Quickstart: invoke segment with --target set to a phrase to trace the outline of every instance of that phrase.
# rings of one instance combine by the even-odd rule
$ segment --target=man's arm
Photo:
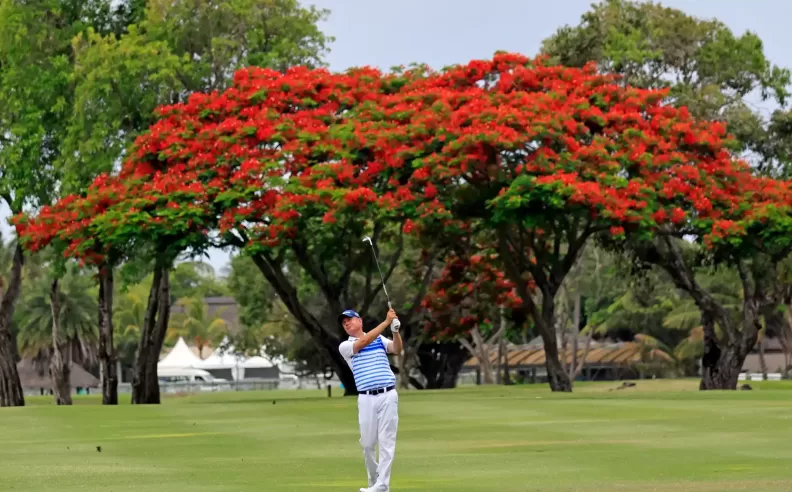
[[[398,355],[402,353],[403,347],[403,342],[399,331],[393,333],[393,343],[389,345],[390,351],[393,354]]]
[[[397,316],[394,310],[390,310],[385,320],[373,330],[365,334],[354,343],[353,348],[353,353],[357,353],[378,338],[385,329],[389,326],[391,322]]]

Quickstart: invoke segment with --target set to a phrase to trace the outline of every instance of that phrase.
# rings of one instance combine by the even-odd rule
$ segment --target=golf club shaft
[[[374,258],[381,278],[383,289],[387,299],[389,309],[392,309],[391,302],[387,290],[385,283],[384,276],[380,267],[374,246],[373,247],[373,242],[369,239],[368,241],[371,247]]]

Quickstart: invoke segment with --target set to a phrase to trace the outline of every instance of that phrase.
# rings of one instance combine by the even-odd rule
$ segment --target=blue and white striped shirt
[[[377,339],[361,350],[357,354],[353,354],[353,345],[357,338],[351,337],[340,344],[339,351],[352,369],[358,391],[371,390],[395,385],[396,379],[388,360],[387,351],[393,342],[381,335]]]

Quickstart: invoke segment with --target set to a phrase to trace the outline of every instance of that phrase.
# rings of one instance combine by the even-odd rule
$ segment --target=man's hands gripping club
[[[353,353],[357,353],[378,338],[389,325],[394,335],[392,350],[393,353],[399,354],[402,349],[402,341],[399,333],[400,325],[396,312],[391,308],[386,315],[386,319],[375,328],[367,333],[366,333],[353,344]]]

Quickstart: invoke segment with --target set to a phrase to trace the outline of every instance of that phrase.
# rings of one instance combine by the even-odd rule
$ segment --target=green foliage
[[[246,66],[255,66],[284,70],[292,65],[320,66],[332,38],[323,34],[316,25],[327,18],[328,11],[311,6],[303,8],[297,0],[210,0],[188,1],[150,0],[144,25],[152,40],[164,41],[172,51],[185,61],[187,69],[181,75],[187,89],[209,91],[225,88],[231,80],[235,69]]]
[[[267,320],[277,301],[273,288],[260,272],[249,256],[238,255],[232,257],[228,279],[228,289],[234,297],[239,305],[239,316],[241,324],[246,328],[254,328],[263,324]]]
[[[115,285],[117,290],[114,294],[113,320],[115,333],[114,342],[122,367],[131,367],[135,362],[136,351],[143,328],[151,281],[148,277],[143,282],[123,288],[119,283]]]
[[[229,294],[229,290],[226,284],[220,279],[216,275],[213,267],[207,263],[199,261],[185,261],[177,264],[174,268],[171,274],[171,294],[174,299],[179,299],[193,297],[211,297],[224,296]]]
[[[668,8],[656,3],[627,0],[607,0],[593,6],[591,10],[582,15],[580,24],[561,28],[543,43],[542,51],[558,63],[570,66],[581,66],[593,60],[602,71],[620,74],[625,84],[647,88],[670,88],[670,100],[674,105],[685,106],[698,118],[726,120],[742,151],[750,152],[768,173],[776,166],[790,161],[779,147],[788,147],[789,133],[774,125],[773,121],[786,120],[789,114],[780,111],[774,114],[769,125],[760,114],[752,109],[746,98],[757,91],[763,99],[772,99],[783,107],[789,98],[790,70],[772,64],[765,55],[762,41],[755,33],[746,32],[738,36],[720,21],[699,19],[673,8]]]
[[[296,0],[222,0],[176,1],[150,0],[143,12],[143,2],[134,0],[118,7],[115,17],[138,22],[122,30],[92,30],[75,38],[75,105],[69,123],[65,154],[67,189],[78,190],[87,185],[98,173],[114,171],[132,141],[156,120],[154,112],[158,106],[184,101],[192,92],[207,92],[228,87],[237,69],[252,65],[282,69],[295,64],[319,65],[332,39],[322,34],[316,24],[327,16],[327,11],[301,7]]]
[[[67,347],[69,359],[79,364],[91,364],[95,362],[98,350],[97,299],[97,289],[89,272],[79,270],[73,264],[59,282],[61,308],[60,315],[62,343]],[[28,270],[28,274],[33,273],[31,282],[24,284],[21,300],[21,307],[15,311],[14,322],[18,326],[17,341],[21,356],[40,361],[48,360],[53,349],[52,327],[53,323],[50,294],[51,283],[54,275],[49,268],[45,267],[37,272]]]
[[[53,167],[60,154],[60,146],[72,99],[71,87],[70,40],[79,27],[75,13],[62,9],[63,5],[56,0],[37,0],[23,3],[12,0],[3,0],[0,4],[0,109],[0,195],[14,213],[20,212],[24,206],[34,206],[51,201],[58,178]]]
[[[301,374],[315,374],[323,372],[327,362],[309,335],[295,320],[275,294],[274,290],[258,269],[249,256],[241,255],[232,257],[230,272],[228,278],[228,288],[239,304],[239,313],[241,324],[239,331],[230,335],[229,343],[233,345],[236,352],[250,356],[262,355],[275,359],[284,359],[293,363],[297,372]],[[326,310],[326,302],[316,291],[316,287],[304,273],[293,280],[300,293],[301,298],[312,304],[311,308],[316,311]]]
[[[112,35],[101,35],[93,31],[78,35],[73,42],[76,57],[74,79],[76,91],[74,109],[70,119],[65,147],[65,161],[68,190],[79,190],[90,182],[99,173],[112,171],[136,135],[155,121],[154,109],[159,105],[176,100],[184,88],[178,76],[183,61],[172,53],[165,42],[151,40],[135,26],[131,26],[128,33],[119,39]]]
[[[168,330],[166,334],[166,342],[173,345],[180,338],[184,338],[187,343],[196,347],[201,355],[204,347],[211,346],[216,347],[229,332],[229,327],[226,321],[221,317],[223,311],[211,313],[202,296],[181,298],[175,305],[182,308],[182,312],[173,313],[169,321]]]

